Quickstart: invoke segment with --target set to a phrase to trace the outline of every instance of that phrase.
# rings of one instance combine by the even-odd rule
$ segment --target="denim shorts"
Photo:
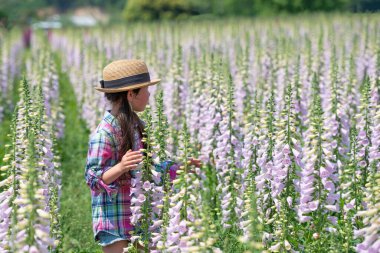
[[[108,232],[102,231],[100,231],[97,235],[97,236],[99,240],[98,244],[103,247],[106,246],[110,245],[118,241],[127,240],[129,241],[129,238],[123,238],[119,236],[114,235]]]

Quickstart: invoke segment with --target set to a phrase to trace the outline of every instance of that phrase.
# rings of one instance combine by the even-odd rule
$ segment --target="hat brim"
[[[107,88],[95,87],[96,90],[103,92],[110,93],[114,93],[131,90],[148,86],[154,85],[160,82],[162,80],[160,79],[154,79],[149,82],[137,84],[125,87],[117,88]]]

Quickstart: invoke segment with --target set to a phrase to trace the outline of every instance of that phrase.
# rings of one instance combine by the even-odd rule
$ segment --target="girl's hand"
[[[194,157],[189,157],[188,159],[188,163],[189,165],[193,165],[198,168],[200,168],[202,166],[202,162],[198,159],[192,158]]]
[[[130,170],[135,170],[140,162],[142,162],[142,158],[143,156],[141,151],[132,151],[131,149],[129,150],[128,150],[122,158],[120,162],[121,168],[123,172],[124,173],[129,171]]]

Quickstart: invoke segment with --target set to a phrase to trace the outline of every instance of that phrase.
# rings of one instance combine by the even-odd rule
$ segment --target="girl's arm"
[[[99,194],[103,192],[107,192],[110,197],[112,193],[116,193],[118,189],[117,185],[114,180],[111,184],[110,182],[120,173],[119,167],[113,165],[117,162],[114,154],[115,148],[112,141],[106,132],[96,132],[91,138],[89,144],[89,148],[87,156],[87,161],[85,169],[85,179],[87,184],[94,193]],[[106,182],[104,182],[102,178],[103,174],[111,169],[113,170],[106,175],[112,174],[110,178],[106,178]]]
[[[102,175],[102,179],[104,183],[108,185],[115,181],[118,178],[123,174],[125,173],[121,165],[121,163],[119,163],[117,164],[108,170]]]
[[[123,174],[138,167],[138,164],[142,162],[142,155],[140,151],[134,151],[128,150],[119,163],[108,170],[102,175],[102,179],[107,185],[113,182]]]

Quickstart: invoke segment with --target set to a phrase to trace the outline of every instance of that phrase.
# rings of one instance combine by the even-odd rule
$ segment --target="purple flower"
[[[322,179],[327,178],[331,175],[331,171],[329,169],[325,168],[320,168],[320,176]]]
[[[362,139],[366,138],[367,135],[366,132],[367,131],[361,130],[358,135],[359,138]]]
[[[157,236],[152,237],[152,243],[154,243],[154,244],[158,242],[162,237],[160,234],[155,235]]]
[[[353,203],[350,202],[350,203],[345,204],[345,209],[349,210],[354,208],[355,207]]]
[[[286,199],[289,207],[291,208],[292,206],[292,200],[293,202],[292,197],[288,196]]]
[[[365,167],[367,164],[365,160],[361,160],[363,161],[360,161],[358,165],[361,167]]]
[[[332,224],[336,225],[338,220],[337,217],[333,216],[329,216],[328,219]]]
[[[154,230],[163,224],[163,220],[157,220],[155,221],[154,221],[152,225],[149,227],[149,230],[152,231]]]
[[[303,216],[303,215],[299,217],[299,221],[302,222],[306,222],[311,220],[311,217],[307,216]]]
[[[130,192],[130,196],[133,194],[136,196],[140,194],[141,193],[141,189],[136,187],[135,188],[131,187]]]
[[[290,152],[290,148],[288,144],[285,144],[284,149],[283,147],[282,151],[284,154],[289,154]]]
[[[179,242],[180,234],[178,233],[171,233],[173,234],[169,235],[167,241],[169,246],[174,245],[172,244],[177,244]]]
[[[290,165],[291,164],[291,160],[289,158],[285,158],[282,162],[283,165]]]
[[[318,208],[319,202],[320,201],[317,200],[309,202],[309,206],[308,204],[310,210],[313,211],[317,210]]]
[[[154,170],[152,170],[152,178],[155,183],[158,184],[161,182],[161,173]]]
[[[300,203],[303,204],[307,203],[312,200],[312,196],[308,195],[305,195],[300,198]]]
[[[358,142],[360,143],[360,144],[364,146],[368,146],[369,142],[368,138],[367,138],[365,139],[364,139]]]
[[[296,158],[300,158],[301,154],[297,149],[292,149],[293,153]]]
[[[141,206],[132,206],[130,207],[132,214],[138,214],[141,209]]]
[[[178,228],[178,230],[180,234],[184,234],[187,230],[186,221],[184,220],[182,220],[179,225]]]
[[[335,192],[335,185],[330,181],[326,181],[324,182],[323,183],[325,188],[330,192]]]
[[[301,192],[302,195],[309,195],[313,193],[314,191],[314,187],[307,188],[306,187],[309,187],[310,184],[306,184],[308,185],[301,185],[305,187],[302,188],[300,189],[302,189]],[[311,184],[312,186],[312,183]]]
[[[145,181],[142,187],[143,187],[144,190],[147,191],[151,189],[151,183],[149,181]]]
[[[136,215],[132,215],[130,220],[132,224],[135,224],[133,225],[137,224],[138,220],[142,217],[142,214],[138,214]]]
[[[326,209],[331,211],[334,212],[338,212],[339,211],[339,207],[336,205],[325,205],[325,207]]]

